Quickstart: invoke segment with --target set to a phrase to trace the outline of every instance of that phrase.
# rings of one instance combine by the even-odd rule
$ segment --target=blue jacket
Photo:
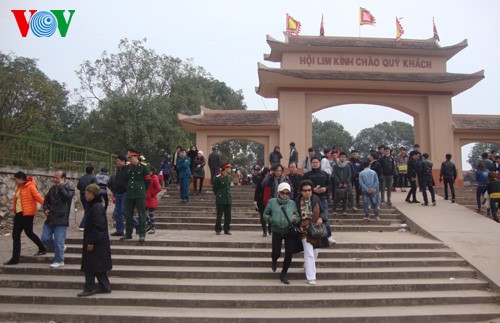
[[[362,188],[362,191],[367,191],[368,189],[372,189],[376,192],[379,188],[379,183],[378,176],[376,172],[368,168],[365,168],[359,175],[359,183]]]
[[[190,158],[186,156],[182,157],[179,157],[177,160],[176,171],[177,169],[178,178],[189,178],[191,177],[190,164]]]

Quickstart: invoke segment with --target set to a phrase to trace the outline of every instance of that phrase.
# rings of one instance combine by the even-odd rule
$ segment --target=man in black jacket
[[[387,191],[387,195],[386,204],[390,206],[392,205],[391,200],[391,192],[393,184],[394,177],[395,163],[394,159],[390,156],[390,148],[386,147],[384,149],[384,155],[378,160],[381,168],[381,203],[385,202],[384,201],[384,192]]]
[[[64,266],[64,255],[66,232],[69,225],[69,216],[72,205],[75,190],[70,183],[66,181],[66,175],[63,171],[59,170],[55,172],[52,180],[54,184],[45,197],[43,208],[47,218],[43,226],[42,235],[41,239],[48,251],[54,251],[54,259],[50,267],[55,268]]]
[[[444,181],[444,188],[445,200],[448,200],[448,186],[450,187],[451,195],[451,202],[455,204],[455,196],[454,183],[456,179],[457,175],[456,167],[453,162],[451,162],[452,155],[449,153],[445,155],[446,161],[442,162],[440,172],[440,177],[439,181],[442,182]]]
[[[407,195],[405,201],[409,203],[421,203],[416,198],[417,182],[417,178],[420,160],[420,154],[421,153],[417,152],[412,155],[408,161],[408,163],[407,176],[411,186],[410,190]],[[410,197],[412,197],[411,201]]]
[[[125,215],[126,211],[125,209],[126,193],[128,182],[128,177],[125,169],[127,158],[122,155],[118,155],[115,161],[117,168],[116,174],[112,178],[109,185],[115,199],[115,206],[113,214],[113,217],[116,223],[115,227],[116,231],[110,235],[113,236],[123,236],[125,228]]]

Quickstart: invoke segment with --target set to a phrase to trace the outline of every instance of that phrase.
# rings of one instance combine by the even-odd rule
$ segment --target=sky
[[[257,62],[270,67],[279,67],[276,63],[265,61],[262,56],[271,51],[266,42],[266,34],[284,42],[285,18],[287,12],[302,24],[300,35],[318,35],[322,14],[324,18],[325,36],[395,38],[395,17],[400,17],[405,32],[402,39],[427,39],[432,37],[432,20],[434,16],[442,46],[451,46],[467,38],[469,46],[448,61],[447,70],[452,73],[473,73],[484,69],[486,77],[472,88],[453,98],[453,113],[468,114],[500,114],[500,88],[500,18],[500,1],[494,0],[465,1],[433,0],[406,1],[380,0],[349,0],[271,1],[255,0],[251,1],[217,0],[208,1],[110,0],[61,1],[57,0],[1,0],[0,5],[0,51],[37,59],[39,68],[50,78],[65,84],[69,91],[80,86],[75,72],[85,60],[94,61],[105,51],[115,54],[120,39],[147,39],[146,46],[159,53],[184,59],[192,59],[195,65],[201,66],[215,78],[236,90],[242,90],[249,110],[276,110],[278,104],[276,99],[264,99],[254,92],[258,85]],[[413,124],[412,117],[383,106],[349,105],[325,109],[314,114],[320,121],[333,120],[340,123],[354,136],[363,129],[385,121],[399,120]],[[66,37],[61,37],[58,31],[51,37],[37,37],[30,31],[23,39],[11,9],[47,11],[52,10],[75,10]],[[376,19],[375,26],[359,26],[359,7],[369,9]],[[463,148],[463,156],[470,148],[469,144]],[[351,118],[355,114],[364,118]]]

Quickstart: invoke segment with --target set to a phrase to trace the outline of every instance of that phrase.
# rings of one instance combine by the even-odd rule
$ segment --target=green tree
[[[67,103],[67,92],[64,87],[56,81],[49,79],[37,66],[36,60],[23,57],[17,57],[12,54],[7,55],[0,52],[0,131],[16,135],[23,134],[44,133],[43,129],[50,127],[56,127],[60,124],[59,113],[63,110]]]
[[[478,163],[481,158],[481,154],[485,152],[490,152],[493,150],[497,152],[498,153],[500,149],[500,146],[494,144],[488,143],[476,143],[472,148],[471,150],[467,156],[467,161],[472,167],[472,169],[476,169]]]
[[[409,123],[398,121],[392,121],[390,122],[385,122],[377,124],[373,127],[361,130],[356,137],[353,143],[353,148],[359,151],[362,156],[366,156],[371,149],[376,150],[378,146],[383,144],[395,149],[402,147],[408,148],[414,144],[414,133],[413,126]]]
[[[263,157],[264,150],[263,145],[252,141],[242,140],[229,140],[220,143],[216,145],[222,157],[223,163],[230,162],[234,165],[242,167],[248,168],[252,166],[257,163],[260,163],[264,160]]]
[[[347,131],[346,131],[342,125],[336,122],[331,120],[322,122],[313,116],[312,128],[313,136],[313,147],[316,149],[321,150],[335,146],[341,151],[348,151],[352,144],[353,138],[351,134]]]
[[[186,61],[166,55],[160,55],[145,46],[146,40],[131,41],[124,39],[119,42],[117,55],[104,52],[95,62],[85,61],[77,72],[81,83],[80,98],[92,110],[80,128],[86,145],[122,154],[127,147],[133,147],[141,151],[150,162],[156,163],[163,158],[166,153],[171,154],[178,144],[185,147],[194,144],[194,136],[183,130],[177,118],[178,112],[189,115],[198,114],[201,104],[213,109],[245,109],[242,92],[232,90],[224,83],[216,80],[201,67],[194,65],[190,59]]]

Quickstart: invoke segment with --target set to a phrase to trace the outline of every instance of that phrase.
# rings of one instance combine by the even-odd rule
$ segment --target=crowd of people
[[[424,206],[437,205],[434,189],[433,163],[428,153],[421,153],[417,143],[409,153],[404,146],[398,152],[383,145],[368,153],[363,161],[356,150],[351,150],[348,155],[335,147],[323,150],[322,154],[316,154],[313,148],[309,148],[299,168],[299,154],[293,141],[290,145],[289,163],[286,169],[281,163],[283,157],[277,145],[269,156],[269,167],[252,166],[252,180],[255,185],[254,204],[260,216],[263,237],[272,235],[271,269],[276,272],[283,242],[285,246],[285,254],[279,280],[288,285],[287,272],[295,252],[304,250],[304,266],[308,283],[316,284],[316,261],[319,249],[336,243],[332,233],[328,209],[332,205],[332,214],[345,216],[348,208],[355,210],[362,205],[364,212],[363,221],[371,221],[370,207],[373,211],[375,220],[380,220],[379,211],[382,202],[391,207],[391,193],[398,188],[405,193],[409,187],[405,202],[418,203]],[[171,160],[163,160],[158,171],[146,163],[138,151],[129,148],[127,156],[120,155],[115,159],[116,171],[111,177],[105,167],[95,176],[93,166],[88,166],[76,185],[84,211],[80,226],[83,233],[82,262],[81,269],[85,274],[85,285],[80,297],[112,292],[106,272],[112,269],[109,236],[117,236],[124,240],[131,239],[134,227],[140,242],[144,242],[146,233],[155,234],[155,211],[158,206],[157,194],[172,182],[178,181],[181,204],[189,203],[191,183],[194,187],[194,196],[202,192],[205,176],[205,165],[209,167],[212,190],[215,195],[216,216],[214,230],[216,235],[231,235],[231,211],[232,205],[231,186],[241,183],[231,175],[232,167],[230,163],[222,164],[222,158],[215,147],[207,160],[202,152],[194,146],[187,150],[178,146]],[[17,185],[13,203],[14,217],[12,258],[3,265],[16,265],[20,262],[22,230],[38,247],[37,256],[55,252],[50,268],[64,267],[65,240],[75,190],[63,170],[57,170],[52,177],[53,185],[44,197],[38,192],[35,180],[19,170],[13,177]],[[493,151],[483,153],[475,171],[477,186],[476,191],[477,213],[486,204],[487,214],[499,223],[497,214],[500,203],[500,157]],[[439,181],[444,183],[444,200],[456,201],[454,185],[458,174],[450,153],[445,155],[439,171]],[[33,218],[37,209],[37,203],[42,205],[46,218],[40,239],[33,231]],[[115,231],[109,235],[106,213],[108,206],[108,188],[113,192]],[[321,236],[311,236],[311,227],[322,227]],[[417,199],[418,188],[421,192],[422,202]],[[99,284],[98,289],[94,288],[96,277]]]

